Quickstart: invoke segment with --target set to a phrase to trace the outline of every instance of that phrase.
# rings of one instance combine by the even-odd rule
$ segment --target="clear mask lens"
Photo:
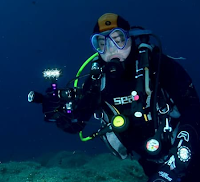
[[[98,51],[100,53],[104,53],[106,49],[108,47],[107,43],[110,41],[107,40],[111,40],[113,44],[109,43],[111,44],[109,45],[113,45],[114,44],[118,49],[123,49],[126,45],[128,37],[127,32],[121,29],[115,29],[105,35],[105,33],[97,34],[93,35],[91,39],[91,42],[96,51]]]

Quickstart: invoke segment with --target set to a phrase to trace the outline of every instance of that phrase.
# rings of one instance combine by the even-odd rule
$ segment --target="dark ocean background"
[[[73,78],[84,61],[94,53],[91,47],[89,39],[96,21],[102,14],[110,12],[117,13],[129,21],[131,25],[139,25],[151,30],[160,37],[163,47],[163,52],[171,56],[188,58],[179,61],[191,76],[200,96],[200,86],[199,82],[200,76],[200,59],[199,55],[200,51],[200,0],[142,0],[138,1],[134,0],[85,0],[87,1],[74,0],[0,0],[0,105],[0,162],[28,160],[35,158],[49,152],[64,151],[82,151],[88,154],[97,154],[109,151],[99,139],[85,143],[81,142],[78,135],[73,135],[65,133],[52,124],[44,123],[43,118],[42,109],[41,105],[33,104],[28,103],[27,98],[29,91],[33,90],[44,93],[45,89],[49,86],[49,82],[45,81],[42,76],[42,72],[45,68],[54,67],[62,68],[63,72],[63,76],[58,82],[60,87],[64,86],[69,80]],[[92,125],[88,125],[85,134],[91,134],[91,132],[96,130],[96,124]]]

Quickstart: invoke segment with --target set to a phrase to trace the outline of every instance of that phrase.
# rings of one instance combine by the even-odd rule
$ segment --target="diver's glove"
[[[53,90],[52,88],[48,88],[46,91],[46,93],[43,97],[42,108],[43,114],[44,112],[44,118],[45,116],[44,120],[48,122],[55,122],[60,116],[59,111],[61,106],[60,101],[60,99],[58,95],[58,90]]]
[[[151,176],[147,182],[180,182],[180,178],[178,178],[178,177],[174,170],[170,170],[169,166],[167,165],[162,166],[159,170],[158,170],[156,174],[155,173],[152,177]]]

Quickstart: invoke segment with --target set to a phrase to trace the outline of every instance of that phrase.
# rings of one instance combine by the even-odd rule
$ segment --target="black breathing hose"
[[[157,115],[156,105],[157,101],[157,96],[159,83],[160,71],[161,62],[162,54],[162,45],[160,39],[158,38],[159,37],[153,34],[150,34],[158,41],[159,47],[159,54],[158,61],[157,70],[155,84],[153,99],[155,100],[153,100],[153,104],[152,113],[153,113],[152,118],[154,122],[154,127],[157,129],[158,128]]]

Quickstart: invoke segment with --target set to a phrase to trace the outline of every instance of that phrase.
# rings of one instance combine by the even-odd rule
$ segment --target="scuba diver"
[[[198,173],[200,161],[198,154],[200,146],[199,137],[199,120],[200,104],[198,95],[190,77],[176,59],[162,53],[162,48],[161,43],[156,35],[140,26],[130,26],[129,22],[117,14],[107,13],[101,16],[95,26],[91,38],[91,43],[93,48],[96,52],[91,58],[87,60],[79,70],[75,78],[69,82],[65,88],[61,89],[57,88],[56,82],[58,70],[54,70],[55,76],[51,73],[44,72],[45,77],[54,78],[51,87],[47,89],[45,95],[32,91],[28,95],[28,102],[42,103],[45,121],[54,123],[65,132],[75,134],[79,133],[80,139],[85,142],[100,137],[106,144],[114,155],[122,159],[139,155],[138,160],[148,178],[148,182],[178,182],[199,181]],[[100,129],[89,136],[85,136],[83,130],[92,115],[101,125]],[[82,78],[81,71],[89,63],[92,65],[89,73],[81,86],[78,86],[79,79]],[[157,43],[152,43],[154,38]],[[71,82],[75,84],[70,86]]]

